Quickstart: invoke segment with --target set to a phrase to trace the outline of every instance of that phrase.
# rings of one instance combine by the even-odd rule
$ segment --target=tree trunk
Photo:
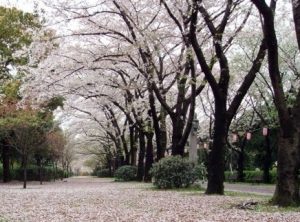
[[[148,86],[149,96],[149,102],[151,115],[153,123],[154,133],[155,131],[156,143],[156,157],[157,161],[164,157],[164,153],[165,151],[162,146],[161,129],[159,123],[159,119],[157,115],[155,100],[155,99],[152,87],[150,86]]]
[[[24,155],[23,156],[23,189],[26,189],[27,185],[27,158],[26,154]]]
[[[39,156],[37,159],[38,172],[39,174],[40,185],[42,185],[43,181],[42,176],[42,166],[41,159]]]
[[[130,165],[136,166],[136,155],[137,151],[136,142],[136,138],[135,131],[136,131],[134,127],[129,127],[130,133]]]
[[[143,131],[141,130],[139,130],[139,149],[138,166],[137,178],[139,181],[143,181],[144,177],[144,166],[145,150],[145,136]]]
[[[5,140],[3,142],[2,151],[2,155],[3,171],[3,182],[5,183],[10,181],[11,180],[10,169],[10,157],[9,150],[10,152],[9,146]]]
[[[145,175],[144,180],[146,182],[151,182],[151,175],[149,173],[150,168],[152,167],[153,161],[153,132],[147,132],[146,135],[147,140],[146,155],[145,171]]]
[[[263,17],[264,25],[264,34],[268,49],[268,63],[269,73],[274,93],[274,101],[278,114],[280,125],[280,134],[278,142],[278,154],[277,179],[276,190],[273,197],[273,202],[281,206],[295,205],[299,200],[299,189],[297,177],[297,173],[299,166],[299,133],[296,131],[300,129],[295,127],[295,125],[299,118],[295,119],[290,114],[285,95],[279,67],[279,60],[278,45],[274,21],[274,9],[276,5],[276,1],[271,1],[271,7],[269,7],[265,1],[259,0],[251,0],[255,5]],[[299,112],[299,106],[295,109]],[[297,99],[300,100],[299,93]],[[300,102],[299,102],[295,105],[300,105]],[[296,1],[292,3],[298,2]]]
[[[226,106],[218,107],[221,105],[216,103],[215,118],[213,141],[212,148],[209,153],[208,160],[208,183],[207,187],[206,194],[219,194],[224,195],[224,187],[223,183],[224,181],[225,159],[225,148],[227,132],[226,119],[225,115],[226,113]]]
[[[263,166],[263,182],[265,183],[269,183],[271,182],[270,171],[272,160],[272,152],[271,147],[269,134],[268,133],[265,137],[265,154]]]
[[[239,153],[238,151],[238,165],[237,176],[237,180],[240,182],[244,182],[244,162],[245,152],[246,138],[244,137],[241,143],[240,148],[241,149]]]
[[[54,183],[56,179],[56,173],[55,162],[53,162],[53,166],[54,178]]]
[[[182,137],[183,130],[184,126],[184,123],[182,119],[180,118],[184,118],[181,116],[176,116],[176,118],[172,119],[172,123],[174,130],[173,128],[172,141],[172,154],[173,156],[178,155],[183,156],[184,154],[184,147],[180,146],[179,143]]]
[[[278,158],[277,179],[277,183],[275,193],[273,197],[273,202],[282,206],[288,206],[293,205],[299,202],[299,193],[298,172],[298,168],[299,163],[295,157],[295,156],[299,155],[299,133],[292,138],[284,138],[280,135],[278,142]]]
[[[162,149],[164,152],[165,153],[167,146],[167,133],[166,120],[166,116],[167,114],[164,108],[161,106],[160,116],[161,138],[161,145]],[[164,153],[162,157],[165,157],[165,155]]]
[[[300,0],[294,0],[292,1],[293,7],[293,13],[295,28],[297,38],[298,46],[299,50],[300,48]]]

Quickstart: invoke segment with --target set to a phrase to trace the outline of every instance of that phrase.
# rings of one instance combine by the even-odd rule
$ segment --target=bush
[[[199,164],[194,167],[194,171],[197,177],[197,179],[204,181],[207,179],[207,171],[205,166],[203,165],[205,164]]]
[[[166,189],[171,188],[176,188],[187,187],[192,184],[194,183],[197,178],[197,174],[195,169],[194,171],[192,164],[185,159],[179,156],[170,156],[172,157],[167,157],[162,159],[157,163],[153,164],[153,166],[150,172],[154,179],[154,185],[160,188]]]
[[[95,173],[96,176],[99,177],[103,177],[101,178],[107,177],[111,177],[112,176],[110,170],[108,169],[98,169]]]
[[[116,181],[132,181],[136,179],[137,173],[137,168],[138,167],[129,165],[125,165],[123,166],[118,168],[115,173],[114,176]]]

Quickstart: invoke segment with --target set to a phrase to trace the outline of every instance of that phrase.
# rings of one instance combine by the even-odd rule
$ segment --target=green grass
[[[254,209],[256,212],[270,212],[268,213],[279,212],[283,213],[292,212],[300,212],[300,207],[279,207],[270,203],[270,201],[265,201],[263,202],[258,204]]]
[[[239,197],[243,197],[241,198],[247,197],[247,199],[251,199],[258,202],[258,203],[253,209],[253,211],[258,212],[273,213],[278,212],[282,213],[295,212],[300,212],[300,208],[299,206],[291,207],[279,207],[271,203],[271,197],[269,196],[257,194],[249,193],[236,192],[230,191],[226,191],[225,194],[226,196]],[[235,208],[238,203],[237,204],[231,205],[230,204],[230,208]]]
[[[183,192],[190,192],[199,193],[199,192],[203,193],[205,190],[206,189],[202,188],[200,184],[195,184],[193,185],[192,185],[186,188],[179,188],[163,189],[157,188],[156,186],[152,186],[148,188],[145,189],[148,189],[156,191],[166,191]]]
[[[245,197],[254,198],[265,199],[267,200],[271,198],[270,196],[261,194],[249,193],[244,192],[230,191],[225,191],[225,195],[227,196],[240,197]]]

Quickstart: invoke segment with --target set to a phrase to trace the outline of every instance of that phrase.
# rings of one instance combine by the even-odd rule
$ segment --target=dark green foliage
[[[116,181],[132,181],[136,179],[137,175],[137,168],[138,167],[129,165],[125,165],[117,169],[114,175]]]
[[[202,180],[206,180],[207,178],[207,172],[206,168],[204,164],[199,164],[194,167],[194,171],[197,177],[197,179]]]
[[[54,111],[55,109],[59,107],[63,108],[65,99],[63,98],[65,97],[60,96],[56,96],[54,97],[53,97],[44,103],[42,106],[43,107],[50,110],[50,111]]]
[[[15,8],[7,8],[0,6],[0,13],[1,17],[0,22],[0,78],[1,80],[6,78],[10,75],[8,66],[9,64],[16,65],[23,65],[27,64],[28,60],[28,55],[24,53],[20,53],[20,55],[16,57],[16,52],[23,49],[25,47],[29,46],[32,41],[32,37],[34,30],[38,30],[41,26],[37,16],[29,13],[25,13]]]
[[[65,178],[67,175],[68,174],[61,169],[57,169],[56,174],[54,168],[52,167],[44,167],[42,170],[42,180],[45,181],[50,181],[56,179]],[[29,166],[27,170],[27,177],[28,181],[38,181],[40,180],[39,175],[39,170],[37,166]],[[12,180],[17,180],[22,181],[23,179],[23,169],[19,167],[18,168],[11,170],[11,174]],[[0,180],[2,180],[2,172],[3,174],[2,166],[0,166]]]
[[[98,169],[96,168],[93,173],[92,175],[95,176],[102,178],[107,177],[112,177],[111,172],[109,169],[100,169],[102,168]]]
[[[259,182],[260,177],[262,180],[263,176],[263,171],[244,171],[245,177],[245,182],[248,183],[252,183]],[[277,175],[276,170],[272,170],[271,172],[270,170],[271,183],[276,183],[276,179]],[[230,181],[230,175],[232,175],[231,172],[227,171],[225,171],[225,181]],[[234,176],[237,172],[233,172]]]
[[[195,182],[197,178],[197,174],[200,173],[198,169],[194,170],[192,164],[185,159],[179,156],[174,156],[168,157],[162,159],[157,163],[153,164],[153,166],[150,172],[154,179],[154,185],[160,188],[166,189],[175,188],[187,187]]]

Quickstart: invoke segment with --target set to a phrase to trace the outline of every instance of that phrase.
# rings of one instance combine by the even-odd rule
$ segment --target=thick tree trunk
[[[145,151],[145,136],[143,131],[141,129],[139,132],[139,149],[138,166],[137,178],[139,181],[143,181],[144,177],[144,167]]]
[[[11,180],[10,169],[10,156],[9,151],[10,153],[9,145],[5,142],[7,141],[4,141],[2,149],[3,172],[3,182],[5,183],[10,181]]]
[[[271,182],[270,171],[272,160],[272,151],[271,147],[269,134],[265,136],[265,154],[263,166],[263,182],[265,183],[269,183]]]
[[[130,151],[130,165],[136,166],[136,155],[137,151],[136,142],[136,133],[135,133],[136,131],[134,127],[129,127],[130,131],[130,148],[131,146]]]
[[[276,1],[271,1],[271,7],[269,7],[265,1],[259,0],[252,0],[252,1],[262,15],[264,20],[264,34],[268,49],[268,59],[269,73],[274,93],[274,101],[278,114],[280,125],[280,134],[278,144],[278,156],[277,179],[276,190],[273,197],[273,202],[281,206],[285,206],[292,205],[299,201],[299,190],[297,178],[297,173],[299,166],[299,134],[295,126],[296,119],[291,116],[288,108],[284,92],[283,85],[279,68],[279,63],[278,58],[279,58],[277,37],[274,22],[274,9],[276,5]]]
[[[226,119],[226,112],[225,107],[227,106],[221,107],[217,107],[220,105],[216,105],[214,131],[212,148],[209,153],[208,160],[208,183],[207,187],[206,194],[219,194],[224,195],[224,187],[223,183],[224,181],[225,159],[225,149],[227,132]]]
[[[273,198],[273,202],[282,206],[289,206],[295,204],[299,202],[299,192],[298,171],[299,166],[298,158],[295,158],[295,156],[299,155],[299,133],[292,138],[283,138],[281,135],[278,142],[278,158],[277,181],[276,190]]]
[[[125,155],[125,159],[124,159],[122,164],[120,165],[129,165],[130,163],[130,156],[131,156],[129,151],[128,150],[127,142],[124,135],[121,135],[121,139],[122,145]],[[122,155],[121,155],[122,157],[124,156]],[[122,151],[121,152],[122,154]]]
[[[147,132],[146,135],[147,141],[146,154],[145,171],[144,181],[147,182],[151,182],[151,175],[149,173],[150,168],[151,168],[154,161],[153,160],[153,135],[155,135],[151,132]]]
[[[293,13],[295,28],[297,38],[298,46],[299,50],[300,48],[300,0],[292,0],[293,8]]]
[[[178,155],[183,156],[184,154],[184,146],[180,146],[179,143],[182,137],[184,125],[184,121],[180,118],[184,118],[180,116],[178,116],[173,120],[172,118],[173,126],[172,143],[172,154],[173,156]]]

